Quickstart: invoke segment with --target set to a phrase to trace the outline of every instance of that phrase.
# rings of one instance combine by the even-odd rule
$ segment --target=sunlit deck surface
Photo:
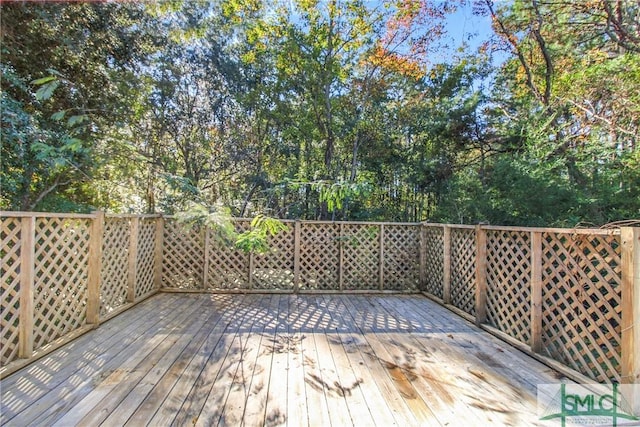
[[[76,425],[135,426],[148,425],[303,426],[431,426],[536,425],[536,384],[557,382],[559,374],[420,295],[250,295],[160,293],[2,381],[1,425],[23,426]]]

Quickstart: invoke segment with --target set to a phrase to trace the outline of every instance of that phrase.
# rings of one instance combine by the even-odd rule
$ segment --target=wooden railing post
[[[380,291],[384,291],[384,235],[385,233],[384,224],[380,224],[379,233],[379,287]]]
[[[35,216],[22,217],[21,224],[21,238],[20,281],[20,301],[19,324],[19,342],[18,357],[23,358],[30,358],[33,353],[34,302],[35,257]]]
[[[451,227],[448,225],[444,225],[443,236],[443,302],[446,304],[451,304]]]
[[[296,220],[294,226],[294,292],[297,293],[299,292],[300,284],[300,264],[301,242],[300,243],[301,236],[301,224],[299,220]]]
[[[340,222],[339,229],[339,234],[338,243],[339,249],[338,272],[338,282],[339,290],[342,291],[344,287],[344,243],[345,243],[343,239],[344,235],[344,225]]]
[[[542,233],[534,231],[530,234],[531,240],[531,313],[530,312],[531,351],[539,354],[542,350]]]
[[[481,227],[481,225],[477,225],[475,228],[476,238],[476,244],[475,275],[476,281],[475,304],[475,321],[477,325],[479,325],[486,322],[487,314],[487,290],[486,267],[487,263],[486,254],[486,230]]]
[[[135,289],[137,274],[137,259],[138,247],[139,225],[139,217],[135,216],[130,218],[130,230],[128,260],[128,270],[127,293],[127,302],[133,303],[135,300]]]
[[[427,245],[426,238],[426,227],[425,223],[421,223],[419,227],[419,289],[422,291],[426,291],[427,287],[426,278],[426,249]]]
[[[99,323],[100,303],[100,286],[102,258],[102,249],[104,229],[104,212],[100,211],[96,211],[95,216],[92,221],[90,233],[89,254],[88,277],[86,316],[86,322],[97,327]]]
[[[249,252],[248,267],[248,285],[249,289],[253,289],[253,279],[254,259],[254,254],[253,252]]]
[[[626,384],[636,384],[636,386],[625,389],[626,401],[630,403],[634,414],[640,415],[640,278],[640,227],[621,227],[621,305],[622,309],[621,340],[621,383]]]
[[[211,235],[209,227],[205,226],[204,229],[204,239],[203,262],[203,275],[201,283],[204,290],[208,289],[208,277],[209,263],[210,263],[209,259],[210,243]]]
[[[155,237],[156,237],[155,241],[156,245],[154,249],[154,286],[158,291],[162,286],[163,257],[164,243],[163,237],[164,235],[164,219],[162,216],[156,219]]]

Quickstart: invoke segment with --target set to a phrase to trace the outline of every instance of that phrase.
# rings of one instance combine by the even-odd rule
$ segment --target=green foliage
[[[192,229],[209,229],[212,233],[214,239],[225,244],[229,244],[236,239],[236,235],[232,217],[229,209],[222,206],[209,207],[203,204],[197,203],[191,203],[186,210],[176,213],[175,216],[178,222],[188,231]]]
[[[640,166],[637,136],[640,132],[640,47],[633,35],[637,25],[637,8],[626,2],[484,2],[484,12],[492,18],[497,46],[507,56],[503,65],[493,66],[489,42],[473,52],[466,43],[443,63],[433,63],[445,15],[464,2],[420,2],[304,1],[204,1],[73,3],[2,3],[3,29],[1,96],[2,147],[0,209],[87,210],[97,208],[123,212],[177,212],[184,224],[220,230],[220,238],[251,252],[266,252],[268,238],[280,229],[274,218],[478,222],[524,225],[574,225],[583,221],[598,224],[640,216]],[[257,212],[269,212],[241,236],[233,236],[227,219],[232,216],[255,216]]]
[[[238,235],[236,241],[236,246],[245,252],[262,253],[267,253],[270,249],[268,242],[269,237],[275,236],[280,232],[288,230],[288,227],[280,220],[262,215],[258,215],[252,220],[250,229]]]
[[[232,215],[227,207],[220,206],[210,207],[200,203],[191,203],[186,210],[175,213],[178,223],[183,226],[186,231],[208,229],[214,239],[219,242],[226,245],[233,245],[245,252],[260,253],[266,253],[271,249],[267,240],[280,232],[288,230],[287,226],[280,220],[262,215],[257,215],[250,224],[250,229],[242,233],[236,233]]]

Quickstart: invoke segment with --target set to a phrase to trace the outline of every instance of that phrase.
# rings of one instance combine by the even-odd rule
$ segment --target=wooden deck
[[[424,297],[416,295],[240,295],[160,293],[1,382],[0,424],[17,426],[72,425],[138,426],[191,425],[387,426],[536,425],[536,384],[558,382],[558,374]]]

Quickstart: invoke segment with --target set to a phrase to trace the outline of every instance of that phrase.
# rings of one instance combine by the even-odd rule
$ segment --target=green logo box
[[[640,426],[640,384],[596,384],[558,383],[556,384],[539,384],[537,392],[538,416],[543,425],[573,426]]]

